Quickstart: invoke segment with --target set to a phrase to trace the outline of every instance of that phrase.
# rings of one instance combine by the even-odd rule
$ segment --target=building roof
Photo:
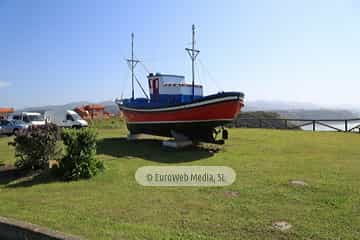
[[[12,108],[0,108],[0,113],[13,113],[14,111],[14,109]]]
[[[77,106],[74,110],[74,111],[78,111],[85,112],[86,111],[84,107],[82,106],[78,107]]]
[[[89,110],[104,110],[105,108],[104,106],[97,104],[92,104],[84,106],[84,109]]]

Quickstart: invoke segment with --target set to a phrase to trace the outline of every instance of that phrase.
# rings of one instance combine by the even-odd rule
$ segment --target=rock
[[[278,222],[274,222],[272,225],[274,229],[284,232],[290,230],[292,227],[293,226],[289,223],[285,221],[276,221]]]
[[[307,186],[309,185],[305,182],[301,180],[291,180],[290,183],[291,185],[298,186]]]
[[[240,193],[236,191],[226,191],[224,192],[225,196],[230,197],[236,197],[240,195]]]

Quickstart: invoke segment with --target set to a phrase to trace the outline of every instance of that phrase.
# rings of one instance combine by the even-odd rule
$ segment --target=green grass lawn
[[[14,162],[14,148],[10,146],[8,146],[8,142],[10,142],[14,139],[11,137],[0,136],[0,164],[10,164]]]
[[[106,171],[92,179],[73,182],[60,182],[45,178],[26,179],[22,181],[16,178],[2,179],[0,183],[0,215],[26,221],[90,239],[318,239],[360,239],[360,134],[290,131],[255,129],[231,129],[229,140],[214,153],[213,146],[209,145],[178,151],[163,149],[159,140],[144,140],[136,142],[127,142],[124,137],[127,131],[123,128],[99,129],[98,158],[105,161]],[[143,165],[220,165],[232,167],[236,171],[237,179],[233,185],[226,187],[144,187],[137,184],[134,177],[135,170]],[[7,163],[14,161],[13,150],[7,144],[10,138],[0,138],[0,160]],[[287,221],[293,226],[288,232],[281,232],[272,228],[272,222],[281,220]],[[307,187],[290,186],[289,181],[295,179],[302,180],[308,183]],[[238,192],[238,196],[229,196],[224,193],[229,190]]]

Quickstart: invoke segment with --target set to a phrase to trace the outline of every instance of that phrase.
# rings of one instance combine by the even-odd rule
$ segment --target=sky
[[[196,24],[196,46],[201,51],[196,63],[196,82],[204,85],[205,95],[221,91],[240,91],[245,93],[245,101],[263,100],[274,101],[306,102],[324,106],[358,106],[360,86],[360,1],[342,0],[304,0],[300,1],[270,0],[235,1],[189,0],[167,1],[113,0],[67,0],[59,1],[37,0],[0,0],[0,107],[7,106],[18,108],[33,106],[53,105],[79,101],[95,102],[130,96],[131,92],[130,72],[125,59],[130,56],[130,36],[133,31],[135,35],[135,55],[143,62],[136,67],[136,76],[147,89],[146,78],[147,71],[184,75],[191,82],[191,60],[183,48],[191,46],[191,25]],[[141,89],[135,87],[136,96],[142,97]]]

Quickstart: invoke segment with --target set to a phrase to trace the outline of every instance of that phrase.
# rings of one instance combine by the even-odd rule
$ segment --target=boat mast
[[[131,36],[131,59],[127,59],[127,61],[131,68],[132,78],[132,100],[134,100],[134,71],[135,67],[139,61],[139,60],[134,59],[134,33],[132,33]]]
[[[200,52],[199,50],[195,49],[195,26],[193,23],[192,28],[192,49],[186,48],[185,49],[188,53],[192,61],[192,100],[194,99],[194,95],[195,95],[194,91],[195,85],[195,62],[196,58]]]

